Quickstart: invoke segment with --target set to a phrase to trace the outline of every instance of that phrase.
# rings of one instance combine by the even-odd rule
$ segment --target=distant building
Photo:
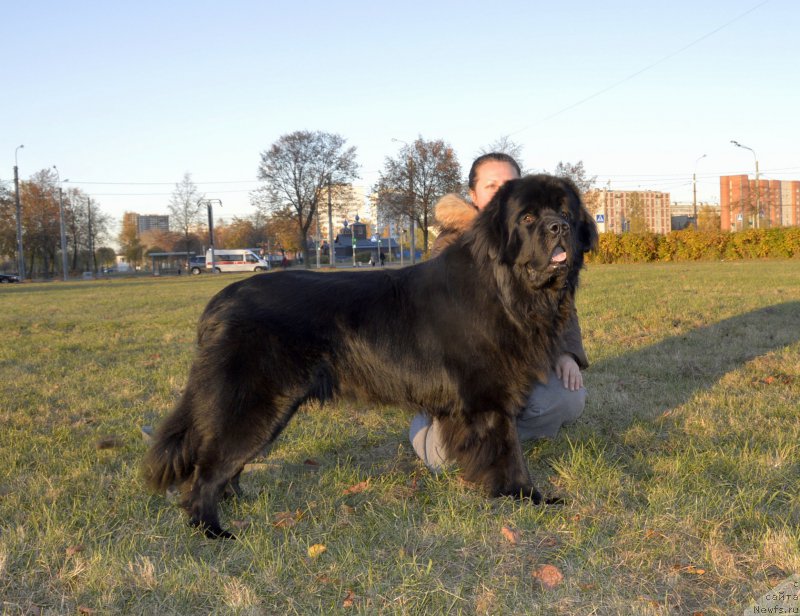
[[[169,231],[169,215],[138,215],[137,229],[140,234],[150,231],[161,231],[165,232]]]
[[[165,232],[169,231],[169,215],[142,215],[132,212],[125,212],[123,219],[123,226],[129,228],[135,228],[137,232],[137,236],[141,237],[143,233],[161,231]]]
[[[720,176],[720,223],[722,231],[733,231],[752,228],[779,226],[800,226],[800,181],[794,180],[788,181],[760,179],[757,183],[746,175]]]
[[[630,231],[632,223],[641,222],[646,231],[661,234],[667,234],[671,229],[670,204],[670,193],[651,191],[617,191],[596,189],[591,191],[586,195],[586,201],[593,209],[599,232],[620,233]]]
[[[681,230],[694,225],[695,221],[695,204],[690,202],[673,202],[670,207],[671,227],[673,231]],[[712,209],[718,216],[720,210],[719,205],[699,202],[696,205],[697,214],[705,210]]]

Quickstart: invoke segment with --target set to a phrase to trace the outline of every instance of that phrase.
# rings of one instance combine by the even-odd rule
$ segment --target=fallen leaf
[[[540,566],[532,572],[532,576],[544,589],[551,590],[560,585],[563,581],[563,575],[558,568],[553,565],[547,564]]]
[[[86,614],[90,615],[96,613],[96,610],[92,608],[85,606],[79,606],[77,611],[81,614]]]
[[[314,544],[308,548],[307,552],[309,557],[313,559],[317,558],[327,550],[326,546],[322,544]]]
[[[239,530],[247,529],[250,525],[252,523],[248,520],[232,520],[231,525],[235,528]]]
[[[297,524],[302,517],[302,513],[299,509],[294,512],[288,511],[274,513],[273,517],[272,526],[276,528],[292,528]]]
[[[348,590],[346,595],[343,601],[342,606],[345,608],[350,608],[354,605],[356,597],[355,593],[352,590]]]
[[[501,530],[504,537],[507,541],[513,545],[515,545],[519,542],[520,538],[520,532],[507,526],[503,526]]]
[[[328,585],[333,584],[338,584],[339,580],[335,578],[332,578],[324,574],[319,574],[321,575],[317,575],[315,579],[320,583]]]
[[[672,570],[676,572],[683,573],[691,575],[704,575],[706,572],[706,570],[695,566],[690,564],[686,565],[676,564],[672,566]]]
[[[68,547],[66,550],[66,555],[69,557],[84,551],[84,546],[80,544],[77,545]]]
[[[343,495],[352,495],[361,493],[368,489],[369,485],[369,481],[367,480],[351,486],[343,491]]]
[[[317,467],[321,464],[315,460],[311,459],[305,459],[303,463],[304,465]]]

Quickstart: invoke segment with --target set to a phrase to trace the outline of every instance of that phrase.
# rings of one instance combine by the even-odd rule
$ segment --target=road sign
[[[596,222],[599,223],[605,223],[605,218],[604,214],[596,214]]]

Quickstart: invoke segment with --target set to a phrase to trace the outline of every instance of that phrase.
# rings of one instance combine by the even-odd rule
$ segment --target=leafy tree
[[[579,161],[574,163],[559,161],[553,173],[556,176],[569,178],[573,181],[579,190],[586,206],[590,212],[596,213],[599,205],[599,192],[593,190],[597,176],[589,176],[584,167],[583,161]]]
[[[0,181],[0,259],[6,260],[13,260],[16,254],[16,210],[14,198],[12,190],[6,186],[4,182]]]
[[[626,201],[626,207],[625,218],[627,222],[627,230],[633,233],[641,234],[646,232],[647,228],[644,210],[644,200],[639,192],[633,192],[628,197]]]
[[[322,203],[327,203],[327,183],[346,184],[357,178],[356,147],[346,147],[346,140],[339,135],[317,131],[298,131],[280,137],[269,149],[262,152],[257,177],[265,183],[254,197],[258,207],[281,217],[293,221],[297,238],[295,242],[304,252],[306,265],[310,265],[309,245],[306,241],[318,210]]]
[[[597,176],[589,176],[584,167],[583,161],[579,161],[574,163],[560,161],[556,166],[553,175],[561,177],[566,177],[572,180],[576,185],[582,194],[584,194],[591,190],[596,182]]]
[[[707,204],[698,208],[697,223],[697,229],[700,231],[705,231],[709,232],[714,231],[720,231],[721,219],[719,212]]]
[[[437,201],[447,193],[462,191],[461,176],[462,172],[455,153],[451,146],[441,140],[427,141],[420,137],[412,145],[405,144],[395,157],[386,157],[383,170],[374,189],[377,194],[381,209],[388,212],[390,216],[406,222],[412,216],[423,234],[423,248],[427,253],[429,240],[429,226],[433,219],[433,209]]]
[[[51,168],[36,172],[29,180],[20,182],[20,199],[22,206],[23,247],[25,251],[25,263],[30,275],[36,274],[51,275],[55,273],[56,254],[60,241],[59,209],[56,172]]]
[[[180,183],[176,184],[168,206],[170,214],[170,226],[182,234],[183,238],[183,248],[187,254],[187,261],[193,248],[191,233],[200,225],[204,195],[200,194],[196,186],[191,179],[191,174],[186,172]]]
[[[131,212],[125,212],[123,216],[121,230],[118,239],[121,252],[127,262],[133,266],[141,265],[144,252],[144,247],[139,239],[136,221],[135,214]]]

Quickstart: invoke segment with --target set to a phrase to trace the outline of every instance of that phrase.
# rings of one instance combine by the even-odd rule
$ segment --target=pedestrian
[[[563,424],[573,421],[583,413],[586,396],[581,369],[588,368],[588,360],[583,346],[577,314],[573,314],[569,325],[562,335],[561,344],[562,351],[547,382],[534,384],[524,407],[517,418],[517,428],[520,440],[531,440],[541,438],[554,438]],[[468,181],[470,203],[455,194],[446,195],[436,205],[435,218],[441,230],[432,247],[432,257],[436,256],[469,228],[480,210],[486,206],[500,187],[507,181],[521,177],[520,165],[509,155],[502,153],[490,153],[478,157],[471,166]],[[439,432],[439,424],[425,413],[419,413],[411,421],[409,436],[414,451],[432,471],[437,472],[448,464]]]

